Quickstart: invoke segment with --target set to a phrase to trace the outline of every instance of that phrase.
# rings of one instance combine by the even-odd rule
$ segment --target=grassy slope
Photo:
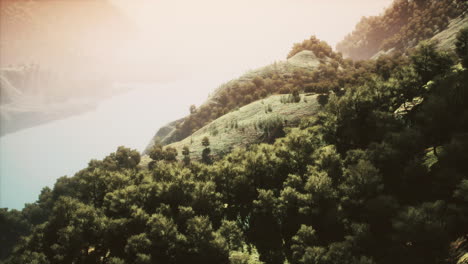
[[[192,159],[200,159],[203,148],[201,141],[205,136],[209,138],[210,142],[210,146],[213,156],[222,155],[237,147],[245,147],[262,141],[263,131],[255,128],[255,124],[264,121],[279,118],[287,122],[288,126],[296,125],[303,117],[310,116],[316,113],[320,106],[316,99],[318,95],[302,94],[300,103],[282,103],[281,98],[288,95],[273,95],[261,100],[256,101],[229,113],[215,120],[192,134],[192,136],[180,141],[167,145],[177,149],[179,154],[178,158],[182,158],[181,152],[184,145],[189,147]],[[142,162],[146,163],[149,159],[145,157]],[[268,106],[273,110],[268,113]],[[234,127],[237,122],[237,128]]]
[[[294,56],[285,61],[280,61],[248,72],[236,79],[230,81],[222,85],[217,89],[214,92],[208,100],[203,104],[207,105],[215,103],[219,93],[233,83],[243,84],[241,83],[252,81],[256,76],[263,77],[270,76],[277,73],[281,78],[286,79],[291,78],[294,71],[299,69],[312,70],[319,66],[321,62],[326,63],[328,59],[322,60],[318,59],[312,51],[305,50],[300,52]],[[162,127],[151,140],[143,153],[145,154],[153,145],[157,136],[164,146],[173,142],[173,135],[176,125],[184,122],[184,118],[174,121]]]
[[[444,30],[440,32],[430,39],[436,41],[437,41],[440,48],[448,50],[449,49],[453,49],[457,34],[463,28],[468,26],[468,16],[463,17],[459,17],[452,20],[450,22],[449,26]]]

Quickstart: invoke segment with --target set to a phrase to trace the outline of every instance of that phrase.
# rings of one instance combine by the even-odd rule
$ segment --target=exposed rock
[[[449,263],[456,264],[468,264],[468,235],[459,238],[455,241],[451,243],[450,248],[450,256]]]

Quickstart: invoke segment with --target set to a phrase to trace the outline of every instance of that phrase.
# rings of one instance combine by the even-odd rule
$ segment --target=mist
[[[150,0],[133,1],[116,0],[112,2],[121,9],[135,24],[139,31],[140,40],[136,43],[142,46],[138,54],[157,69],[178,77],[185,76],[212,76],[216,74],[236,76],[244,72],[285,58],[293,44],[314,35],[333,46],[352,30],[356,23],[364,16],[378,15],[393,1],[389,0],[379,0],[375,1],[363,0],[356,1],[342,0],[322,0],[308,1],[302,0],[288,1],[284,0],[228,1],[204,0],[199,1],[167,0],[154,1]]]
[[[142,151],[159,128],[170,121],[187,116],[190,104],[201,105],[218,86],[250,70],[285,59],[293,44],[314,35],[333,46],[351,31],[362,16],[378,15],[392,0],[353,1],[345,0],[274,0],[238,1],[216,0],[185,1],[179,0],[110,0],[0,0],[0,206],[20,208],[27,202],[33,202],[44,185],[52,185],[59,176],[72,175],[94,158],[101,159],[122,145]]]
[[[8,15],[3,17],[1,41],[1,66],[35,63],[63,74],[72,74],[75,79],[105,79],[113,81],[143,81],[178,80],[182,78],[205,77],[216,75],[236,76],[248,70],[285,58],[293,44],[314,35],[333,46],[351,31],[362,16],[378,15],[392,0],[361,0],[357,1],[341,0],[304,0],[288,1],[284,0],[228,1],[202,0],[198,1],[178,0],[141,0],[137,1],[121,0],[75,0],[71,1],[51,0],[40,1],[2,0],[2,10],[10,9],[15,5],[22,5],[19,19],[8,19]]]

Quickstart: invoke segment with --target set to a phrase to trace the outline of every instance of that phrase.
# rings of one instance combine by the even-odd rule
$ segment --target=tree
[[[34,230],[33,234],[25,241],[16,254],[21,258],[27,259],[32,256],[31,252],[45,253],[40,257],[48,260],[38,263],[77,263],[96,263],[105,256],[106,252],[103,241],[104,237],[104,231],[106,227],[107,221],[106,217],[101,212],[90,205],[86,205],[70,197],[60,197],[56,202],[48,221],[42,225],[37,226]],[[49,248],[42,252],[41,248]],[[30,264],[35,262],[26,262]]]
[[[306,256],[306,252],[311,250],[315,246],[317,246],[317,238],[316,231],[312,227],[305,225],[301,225],[300,229],[298,230],[296,235],[292,239],[292,247],[291,245],[292,253],[292,263],[306,263],[305,259],[307,255]]]
[[[205,147],[202,152],[202,162],[206,164],[211,164],[212,160],[211,159],[211,149],[209,148],[210,144],[209,138],[205,136],[202,140],[202,146],[204,146]]]
[[[208,147],[207,147],[203,149],[202,154],[202,162],[206,164],[210,164],[212,163],[211,154],[210,156],[211,152],[211,149]]]
[[[339,187],[342,192],[343,192],[342,199],[343,204],[355,209],[357,214],[357,210],[367,199],[377,196],[383,189],[382,178],[379,172],[372,163],[364,159],[359,159],[356,164],[349,165],[344,172],[344,182]]]
[[[157,161],[163,160],[165,157],[162,145],[156,145],[156,144],[149,150],[148,154],[152,160]]]
[[[191,161],[190,156],[190,151],[188,147],[189,146],[184,146],[182,152],[183,157],[184,155],[183,161],[185,165],[189,165]]]
[[[127,255],[128,260],[133,261],[138,264],[148,264],[152,263],[151,258],[149,254],[152,242],[148,238],[146,233],[142,233],[140,234],[131,236],[127,241],[127,245],[125,247],[125,252]]]
[[[148,235],[148,239],[153,242],[150,248],[150,253],[152,260],[156,260],[162,263],[177,263],[177,261],[183,251],[183,244],[186,239],[186,237],[178,231],[177,226],[172,219],[165,216],[159,213],[152,215],[148,223],[149,230]]]
[[[405,260],[411,261],[411,263],[436,263],[443,261],[442,257],[446,252],[448,244],[450,240],[449,235],[452,228],[455,228],[449,224],[450,215],[448,215],[447,206],[444,202],[439,200],[434,202],[429,202],[416,206],[410,206],[402,209],[392,222],[395,231],[393,235],[399,241],[407,246],[407,254],[405,254]],[[427,248],[433,248],[429,253]]]
[[[222,220],[221,226],[218,231],[226,240],[228,247],[230,251],[241,251],[243,247],[243,239],[244,235],[242,231],[236,223],[235,221]]]
[[[172,147],[166,147],[165,151],[164,152],[164,160],[168,161],[169,162],[173,162],[177,160],[177,156],[178,154],[176,149]]]
[[[205,136],[202,140],[202,146],[207,147],[210,145],[209,138]]]
[[[464,28],[458,32],[457,37],[455,44],[456,48],[456,52],[461,61],[463,66],[468,69],[468,27]]]
[[[314,52],[314,53],[318,58],[331,57],[333,52],[331,47],[325,42],[320,40],[314,36],[311,36],[310,39],[305,40],[301,43],[297,43],[295,44],[290,52],[287,57],[288,59],[292,57],[298,53],[304,50],[309,50]]]
[[[301,97],[298,90],[294,90],[291,95],[292,95],[292,102],[298,103],[299,101],[300,103]]]
[[[263,78],[262,78],[259,76],[255,76],[253,80],[252,81],[255,85],[257,89],[261,88],[264,84],[264,82]]]
[[[219,234],[213,230],[211,223],[208,217],[200,216],[195,216],[187,221],[187,229],[186,236],[189,255],[186,263],[211,263],[215,264],[220,263],[227,263],[229,257],[228,250],[228,245],[224,239],[220,239]]]
[[[28,223],[20,211],[16,210],[9,210],[6,208],[0,208],[0,241],[2,245],[0,249],[0,261],[10,255],[12,251],[14,246],[19,240],[21,236],[27,235],[30,231],[30,227]]]
[[[135,169],[139,163],[141,158],[139,152],[136,150],[127,148],[120,146],[115,153],[112,153],[103,160],[103,165],[108,169],[113,170],[117,170],[120,168],[131,169]]]
[[[189,109],[190,113],[191,114],[197,113],[196,112],[197,109],[195,105],[191,105]]]
[[[176,149],[172,147],[166,147],[164,150],[162,145],[155,145],[149,150],[149,154],[150,158],[154,161],[159,161],[164,160],[170,162],[176,161],[177,160],[177,156],[178,154]]]
[[[133,150],[131,149],[120,146],[117,151],[116,154],[116,158],[119,165],[124,168],[136,168],[140,161],[140,155],[138,151],[134,149]]]
[[[252,215],[250,221],[250,229],[248,235],[255,243],[260,254],[260,260],[274,264],[279,263],[283,263],[284,259],[284,254],[282,246],[281,229],[277,215],[278,198],[274,196],[273,190],[258,189],[258,195],[257,199],[253,201],[253,206]]]
[[[438,75],[442,75],[446,73],[450,68],[453,63],[451,56],[446,52],[442,52],[437,50],[436,44],[433,42],[422,42],[417,48],[415,52],[411,55],[411,59],[415,69],[421,78],[422,84],[426,84],[427,82],[431,80]]]
[[[329,96],[328,94],[321,94],[317,96],[317,100],[318,102],[321,106],[325,106],[327,104]]]

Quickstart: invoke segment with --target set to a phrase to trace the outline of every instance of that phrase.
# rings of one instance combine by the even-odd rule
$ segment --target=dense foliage
[[[256,263],[332,264],[411,263],[453,263],[449,250],[452,242],[468,233],[468,105],[468,71],[466,64],[466,30],[458,36],[458,56],[438,51],[432,43],[422,43],[409,57],[401,55],[348,65],[345,89],[330,93],[321,113],[302,122],[300,127],[291,129],[273,144],[254,145],[247,149],[237,149],[213,164],[190,161],[176,162],[173,150],[156,149],[151,153],[154,163],[147,169],[139,166],[140,156],[137,151],[121,147],[102,161],[92,160],[87,167],[72,177],[61,177],[52,189],[44,188],[37,202],[27,205],[22,211],[0,210],[2,252],[5,263]],[[209,150],[209,140],[205,139],[204,146]]]
[[[385,51],[393,48],[399,51],[404,51],[408,48],[415,46],[420,41],[430,38],[447,27],[450,20],[461,15],[464,16],[468,13],[468,3],[464,0],[397,0],[381,16],[364,17],[357,25],[353,32],[337,45],[337,50],[354,59],[368,59],[381,50]]]
[[[324,41],[319,40],[315,36],[311,36],[311,38],[303,41],[302,43],[297,43],[295,44],[290,52],[287,57],[288,59],[292,57],[301,51],[305,50],[309,50],[314,52],[315,55],[319,58],[323,59],[328,57],[329,58],[335,57],[339,59],[339,57],[335,54],[330,46]]]

